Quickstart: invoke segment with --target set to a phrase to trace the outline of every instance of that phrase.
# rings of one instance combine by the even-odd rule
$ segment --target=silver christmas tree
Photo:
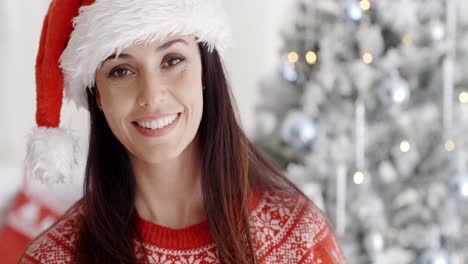
[[[457,264],[468,263],[468,74],[468,1],[460,0],[301,0],[296,2],[282,34],[284,41],[278,70],[262,80],[260,90],[263,98],[257,107],[257,125],[255,142],[332,219],[349,263],[384,263]]]

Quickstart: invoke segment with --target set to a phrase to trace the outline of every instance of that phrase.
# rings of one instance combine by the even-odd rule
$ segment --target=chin
[[[159,151],[156,153],[148,153],[145,155],[138,157],[139,159],[143,160],[147,163],[154,164],[165,162],[172,160],[176,158],[180,155],[180,152],[175,151],[165,152],[159,152]]]

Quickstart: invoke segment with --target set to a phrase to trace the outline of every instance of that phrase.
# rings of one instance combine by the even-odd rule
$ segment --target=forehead
[[[133,44],[128,47],[123,49],[121,52],[125,53],[128,52],[140,51],[142,47],[148,47],[155,50],[157,52],[163,51],[173,46],[178,45],[188,47],[188,48],[197,46],[197,42],[195,37],[187,35],[174,35],[147,42],[138,42]],[[120,53],[119,51],[115,53]]]

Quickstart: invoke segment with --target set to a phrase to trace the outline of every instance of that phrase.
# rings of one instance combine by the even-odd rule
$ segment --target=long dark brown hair
[[[242,263],[256,263],[252,241],[249,230],[249,212],[253,189],[268,191],[280,190],[306,196],[269,161],[262,156],[242,131],[236,113],[235,106],[220,57],[216,49],[210,52],[204,43],[199,43],[202,62],[202,80],[205,88],[203,97],[204,109],[198,133],[202,149],[202,186],[204,205],[207,214],[210,231],[217,249],[221,263],[237,264]],[[88,90],[88,100],[91,122],[89,149],[84,186],[84,196],[77,204],[82,204],[84,212],[80,227],[76,253],[77,263],[87,264],[94,263],[138,263],[135,253],[136,241],[141,238],[137,228],[135,202],[136,181],[125,149],[112,133],[102,112],[98,109],[94,93]]]

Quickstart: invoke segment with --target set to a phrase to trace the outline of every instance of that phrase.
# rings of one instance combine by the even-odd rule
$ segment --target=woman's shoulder
[[[327,219],[323,212],[309,199],[296,191],[272,190],[265,191],[255,190],[255,196],[258,200],[258,204],[253,212],[254,221],[254,225],[262,225],[280,224],[287,225],[287,222],[296,220],[302,222],[307,222],[315,227],[320,227],[325,226]],[[262,220],[269,219],[268,223]]]
[[[260,259],[273,259],[282,263],[314,263],[319,260],[325,263],[345,263],[341,250],[338,244],[331,225],[324,213],[308,198],[296,192],[275,191],[260,192],[260,201],[257,207],[252,213],[252,229],[255,246],[259,255]]]
[[[65,213],[63,217],[51,227],[40,235],[29,244],[18,264],[43,263],[73,263],[81,218],[83,214],[82,207],[78,205],[73,207]]]

